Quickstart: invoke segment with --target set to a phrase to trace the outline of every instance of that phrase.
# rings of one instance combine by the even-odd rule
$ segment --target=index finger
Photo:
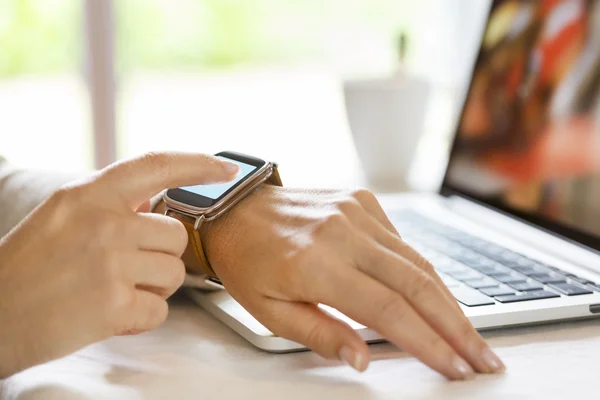
[[[226,182],[235,178],[239,171],[237,164],[213,156],[196,153],[174,152],[162,152],[158,153],[148,153],[139,157],[116,163],[103,170],[97,183],[119,194],[129,208],[135,209],[146,200],[165,189],[194,185]]]

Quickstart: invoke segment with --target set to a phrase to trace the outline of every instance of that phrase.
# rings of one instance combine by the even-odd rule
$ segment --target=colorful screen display
[[[542,0],[538,1],[504,0],[494,1],[461,120],[446,179],[449,185],[484,201],[600,237],[600,0]]]

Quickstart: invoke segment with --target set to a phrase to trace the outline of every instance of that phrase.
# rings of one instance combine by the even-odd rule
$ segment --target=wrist
[[[202,224],[199,231],[205,253],[209,262],[219,276],[219,270],[223,266],[240,260],[230,259],[233,252],[230,251],[240,240],[248,235],[257,234],[246,228],[241,230],[240,226],[258,226],[257,220],[260,216],[256,204],[265,204],[273,192],[282,189],[279,187],[266,184],[262,184],[257,190],[245,198],[227,213],[216,219]]]
[[[239,234],[231,229],[232,224],[231,219],[231,215],[234,211],[245,208],[244,202],[240,202],[236,207],[227,213],[212,221],[205,222],[200,226],[199,231],[200,237],[205,255],[209,263],[219,277],[219,267],[224,261],[227,254],[226,249],[230,247],[235,236]]]

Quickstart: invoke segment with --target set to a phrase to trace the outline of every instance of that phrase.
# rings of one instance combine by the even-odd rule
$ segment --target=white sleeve
[[[54,191],[67,182],[76,178],[76,176],[39,171],[19,169],[0,159],[0,238],[5,235],[39,204]]]

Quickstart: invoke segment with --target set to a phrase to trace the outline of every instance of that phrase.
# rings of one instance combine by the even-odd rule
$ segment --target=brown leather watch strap
[[[188,234],[188,244],[182,256],[183,260],[188,272],[205,275],[213,277],[218,277],[210,264],[203,249],[201,238],[199,232],[196,228],[196,218],[180,213],[175,210],[169,209],[165,214],[182,222]],[[265,183],[277,186],[282,186],[282,182],[276,165],[274,165],[272,173]]]
[[[191,272],[216,277],[216,274],[208,261],[205,254],[199,232],[195,227],[196,219],[172,210],[167,210],[166,215],[176,219],[183,223],[188,235],[188,244],[181,258],[186,266],[188,272]]]

